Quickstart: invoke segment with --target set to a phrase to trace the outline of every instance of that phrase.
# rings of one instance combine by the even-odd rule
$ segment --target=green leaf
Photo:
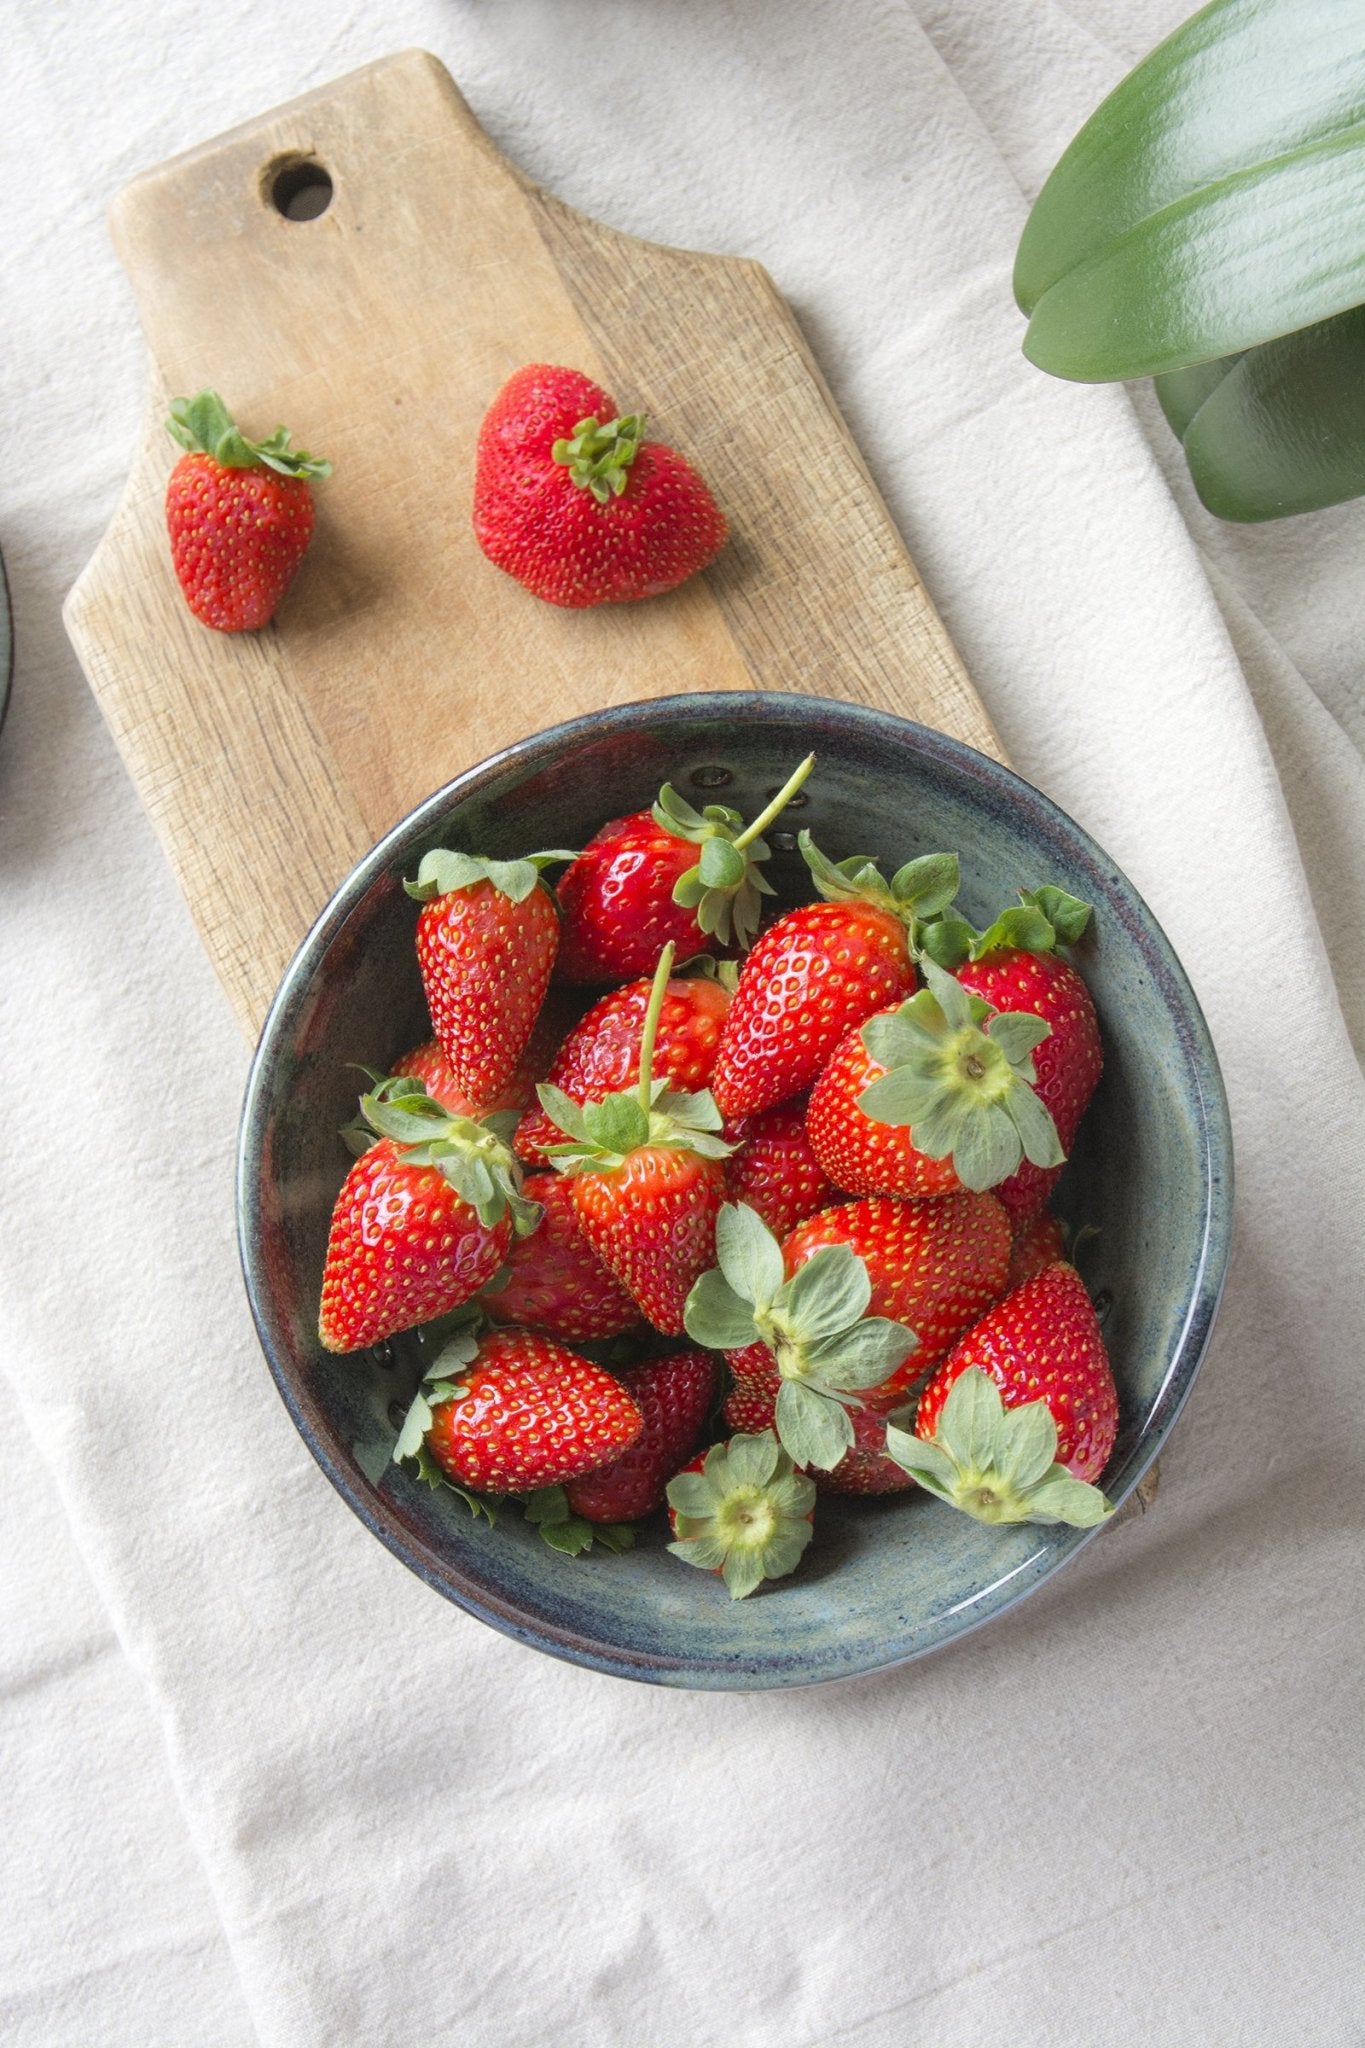
[[[726,1547],[717,1535],[709,1533],[704,1535],[672,1541],[666,1546],[669,1552],[691,1565],[707,1571],[716,1571],[722,1568],[726,1554]]]
[[[1053,884],[1044,884],[1036,891],[1020,891],[1024,904],[1038,908],[1053,928],[1056,941],[1065,944],[1075,944],[1082,936],[1092,918],[1092,905]]]
[[[1184,424],[1182,438],[1191,476],[1202,502],[1214,515],[1229,521],[1256,522],[1314,510],[1365,494],[1365,305],[1253,349],[1228,366]]]
[[[523,1499],[523,1514],[528,1521],[541,1525],[566,1521],[571,1517],[566,1490],[560,1485],[551,1485],[534,1490]]]
[[[886,1453],[899,1465],[935,1493],[948,1497],[958,1471],[951,1458],[934,1442],[905,1431],[894,1424],[888,1423],[886,1433]]]
[[[570,1517],[566,1520],[541,1524],[539,1533],[549,1547],[566,1555],[577,1556],[591,1548],[594,1540],[594,1526],[582,1518]]]
[[[818,1341],[846,1331],[866,1313],[871,1297],[871,1285],[866,1266],[848,1244],[823,1246],[799,1266],[792,1278],[781,1285],[775,1301],[783,1324],[803,1340]]]
[[[921,918],[928,918],[947,910],[960,888],[960,864],[956,854],[925,855],[906,864],[891,879],[891,892],[898,902]]]
[[[612,1553],[621,1554],[634,1547],[636,1536],[634,1525],[626,1524],[592,1524],[594,1541]]]
[[[940,1413],[935,1434],[939,1447],[961,1467],[979,1470],[998,1465],[1005,1438],[1005,1410],[998,1385],[982,1369],[971,1366],[956,1378]]]
[[[675,836],[694,841],[701,837],[705,822],[701,814],[669,784],[665,783],[652,810],[654,821],[665,831]],[[734,814],[736,824],[740,823],[738,814]]]
[[[1053,950],[1056,934],[1050,921],[1034,903],[1024,903],[1007,908],[975,941],[972,948],[972,959],[981,959],[998,948],[1011,948],[1042,954]]]
[[[715,1509],[717,1493],[703,1471],[683,1471],[668,1482],[666,1493],[668,1504],[679,1514],[694,1520],[706,1520]]]
[[[795,1464],[832,1470],[855,1440],[852,1425],[844,1404],[797,1381],[784,1378],[776,1403],[775,1421],[778,1438]]]
[[[718,1212],[715,1235],[716,1256],[720,1270],[735,1293],[754,1305],[771,1303],[785,1282],[781,1246],[756,1211],[746,1204],[725,1203]]]
[[[1030,1512],[1026,1519],[1033,1522],[1065,1524],[1078,1527],[1093,1527],[1108,1518],[1114,1510],[1100,1489],[1077,1479],[1060,1466],[1054,1466],[1051,1477],[1033,1489],[1029,1497]]]
[[[1167,421],[1178,438],[1182,439],[1190,421],[1217,386],[1242,357],[1240,353],[1224,358],[1196,364],[1158,376],[1154,381],[1154,390]]]
[[[805,1347],[805,1361],[808,1371],[818,1380],[843,1392],[880,1386],[918,1347],[918,1336],[906,1326],[884,1318],[866,1318],[848,1329]]]
[[[705,1347],[725,1351],[742,1349],[756,1341],[759,1334],[755,1323],[752,1304],[736,1293],[719,1269],[711,1269],[699,1277],[690,1291],[684,1309],[685,1330],[695,1342]]]
[[[1014,1127],[1025,1158],[1038,1167],[1049,1168],[1062,1164],[1066,1157],[1052,1115],[1038,1095],[1025,1084],[1010,1090],[1004,1101],[1004,1107]]]
[[[588,1137],[594,1145],[607,1153],[625,1155],[644,1144],[649,1136],[649,1116],[635,1092],[610,1094],[584,1106],[583,1119]]]
[[[1003,1467],[1007,1469],[1015,1486],[1025,1489],[1034,1488],[1051,1469],[1056,1457],[1057,1441],[1056,1423],[1045,1400],[1038,1400],[1004,1411],[1001,1454]]]
[[[729,1439],[724,1448],[727,1485],[732,1488],[767,1486],[774,1478],[780,1462],[780,1446],[772,1432],[767,1430],[750,1434],[739,1434]]]
[[[933,920],[922,927],[919,936],[920,953],[948,971],[954,970],[970,957],[977,935],[973,926],[960,916],[949,914]]]
[[[419,1393],[412,1400],[394,1446],[392,1456],[395,1463],[417,1455],[431,1426],[432,1416],[430,1405],[423,1394]]]
[[[1365,298],[1365,43],[1359,5],[1332,0],[1214,0],[1136,67],[1082,129],[1045,183],[1021,238],[1015,269],[1015,296],[1032,319],[1024,350],[1052,373],[1089,381],[1159,373],[1230,354],[1345,310]]]
[[[744,880],[747,866],[744,854],[730,841],[719,837],[709,837],[702,842],[698,866],[701,879],[707,888],[734,889]]]
[[[727,1553],[722,1569],[722,1577],[733,1601],[747,1597],[763,1582],[765,1576],[762,1552],[731,1548]]]
[[[1032,1063],[1028,1057],[1035,1048],[1051,1035],[1051,1027],[1044,1018],[1028,1012],[1001,1012],[991,1019],[988,1028],[988,1036],[1004,1053],[1011,1066],[1025,1069],[1025,1078],[1032,1078]]]
[[[540,1082],[536,1091],[541,1107],[554,1124],[569,1137],[586,1144],[588,1137],[583,1108],[557,1087],[547,1082]]]

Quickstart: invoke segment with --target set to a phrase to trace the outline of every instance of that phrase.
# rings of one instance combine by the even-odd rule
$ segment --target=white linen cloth
[[[17,0],[7,12],[0,535],[14,595],[20,664],[0,757],[0,1018],[7,1085],[0,1274],[7,1466],[0,1727],[5,1763],[0,2033],[27,2048],[314,2048],[314,2044],[582,2048],[1081,2048],[1361,2041],[1360,1418],[1365,1091],[1352,1049],[1365,1047],[1365,791],[1360,506],[1247,532],[1203,515],[1148,394],[1059,385],[1023,362],[1008,276],[1029,196],[1102,92],[1186,11],[1163,0],[393,0],[381,10],[91,0],[77,11]],[[497,143],[562,198],[627,232],[761,259],[791,301],[1017,764],[1110,848],[1165,924],[1206,1007],[1231,1094],[1238,1150],[1239,1236],[1222,1318],[1150,1511],[1107,1534],[1023,1608],[939,1657],[849,1686],[754,1698],[663,1692],[613,1681],[525,1651],[431,1595],[346,1512],[293,1431],[256,1347],[235,1264],[231,1162],[247,1055],[62,631],[57,609],[111,515],[140,427],[143,345],[101,218],[111,193],[139,170],[367,60],[414,43],[442,58]]]

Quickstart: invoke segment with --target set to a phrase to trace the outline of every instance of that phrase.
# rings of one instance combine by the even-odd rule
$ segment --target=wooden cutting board
[[[999,755],[999,743],[790,313],[759,264],[664,248],[614,233],[541,192],[494,149],[436,59],[410,50],[371,65],[138,178],[113,203],[111,231],[136,293],[153,365],[144,439],[116,517],[64,608],[69,634],[245,1030],[254,1036],[288,958],[337,883],[389,825],[460,769],[544,725],[611,704],[684,690],[764,688],[808,691],[882,705]],[[469,512],[476,431],[490,398],[510,371],[533,359],[578,366],[697,463],[724,508],[733,536],[712,569],[673,594],[638,604],[568,613],[537,601],[486,563],[472,539]],[[299,445],[331,457],[311,552],[271,627],[253,635],[217,635],[188,614],[172,576],[161,510],[166,477],[178,452],[163,427],[167,396],[216,387],[249,435],[286,423]]]

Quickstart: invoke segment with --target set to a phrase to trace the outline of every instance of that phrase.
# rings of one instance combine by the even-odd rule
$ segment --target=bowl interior
[[[371,1529],[440,1592],[525,1641],[600,1669],[671,1684],[738,1688],[815,1682],[885,1667],[942,1644],[1011,1605],[1073,1554],[1087,1535],[1067,1528],[988,1529],[918,1493],[868,1503],[821,1498],[816,1539],[796,1576],[737,1604],[716,1580],[668,1557],[661,1523],[628,1556],[567,1559],[549,1549],[510,1503],[494,1528],[471,1518],[455,1494],[430,1490],[387,1461],[399,1415],[420,1376],[420,1351],[411,1339],[346,1359],[324,1354],[315,1335],[319,1282],[332,1202],[349,1163],[337,1130],[353,1113],[359,1082],[352,1063],[381,1068],[429,1032],[412,946],[416,909],[400,887],[427,848],[444,843],[501,856],[584,842],[605,819],[649,804],[667,779],[694,801],[722,800],[752,815],[808,749],[818,766],[768,870],[785,903],[809,896],[792,834],[805,824],[830,856],[874,855],[888,871],[920,853],[955,849],[962,858],[964,912],[982,925],[1021,887],[1052,880],[1096,906],[1078,958],[1099,1010],[1107,1065],[1056,1202],[1069,1223],[1098,1226],[1085,1274],[1100,1306],[1120,1394],[1121,1428],[1104,1486],[1121,1501],[1153,1459],[1183,1400],[1208,1336],[1226,1262],[1231,1170],[1226,1107],[1208,1034],[1184,976],[1149,912],[1100,849],[1046,799],[996,764],[943,736],[872,710],[811,698],[759,694],[680,698],[630,706],[554,729],[468,772],[405,820],[352,874],[299,952],[267,1021],[250,1082],[242,1129],[240,1207],[244,1271],[264,1346],[284,1399],[320,1464]]]

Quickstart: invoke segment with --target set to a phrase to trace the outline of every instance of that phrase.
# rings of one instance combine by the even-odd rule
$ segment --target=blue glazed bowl
[[[877,1671],[940,1647],[1011,1607],[1071,1558],[1091,1534],[1062,1527],[987,1528],[918,1492],[870,1502],[821,1498],[816,1539],[796,1575],[734,1604],[719,1581],[668,1556],[662,1524],[626,1555],[565,1559],[509,1506],[492,1529],[443,1489],[434,1493],[388,1461],[397,1421],[421,1373],[412,1339],[344,1359],[323,1353],[315,1329],[330,1209],[348,1163],[336,1132],[355,1110],[357,1063],[382,1068],[429,1032],[413,949],[415,909],[400,887],[428,848],[445,843],[506,858],[543,846],[581,845],[604,820],[650,804],[665,779],[699,800],[716,794],[752,816],[806,750],[818,756],[798,817],[830,856],[875,855],[887,871],[920,853],[955,849],[962,857],[964,913],[980,926],[1021,887],[1054,881],[1096,907],[1079,960],[1095,998],[1105,1041],[1106,1071],[1059,1189],[1057,1205],[1070,1222],[1098,1225],[1086,1276],[1101,1306],[1120,1396],[1121,1426],[1104,1488],[1121,1503],[1156,1456],[1188,1393],[1214,1319],[1228,1257],[1233,1167],[1225,1097],[1208,1031],[1184,973],[1149,911],[1103,851],[1051,802],[1006,769],[946,736],[868,708],[801,695],[698,694],[620,707],[550,729],[467,771],[414,811],[362,861],[326,908],[290,966],[265,1025],[246,1092],[239,1156],[239,1230],[246,1283],[263,1346],[287,1409],[328,1478],[374,1534],[440,1594],[527,1644],[605,1672],[674,1686],[749,1689],[808,1684]],[[809,897],[790,833],[776,833],[771,876],[786,902]]]

